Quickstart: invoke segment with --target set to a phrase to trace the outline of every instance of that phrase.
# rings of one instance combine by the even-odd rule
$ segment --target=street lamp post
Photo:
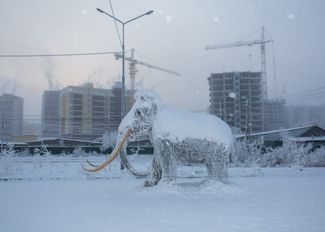
[[[248,98],[246,97],[240,97],[245,100],[245,138],[246,142],[249,142],[250,138],[250,130],[251,126],[249,110],[248,108],[249,106]]]
[[[219,116],[221,120],[222,118],[222,112],[221,114],[222,110],[222,106],[221,108],[222,101],[224,98],[224,96],[221,96],[219,100]]]
[[[106,15],[112,18],[118,22],[122,25],[122,81],[121,100],[121,120],[122,120],[125,114],[125,39],[124,37],[125,25],[133,21],[146,15],[149,15],[153,13],[153,10],[151,10],[145,13],[131,19],[124,22],[102,10],[98,8],[96,8],[97,11]]]

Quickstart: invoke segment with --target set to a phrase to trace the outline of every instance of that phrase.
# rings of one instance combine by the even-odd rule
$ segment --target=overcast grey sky
[[[162,95],[163,101],[190,110],[205,110],[208,105],[208,87],[207,78],[211,72],[260,70],[260,56],[259,47],[246,47],[209,51],[204,50],[206,45],[234,42],[244,39],[251,40],[260,38],[260,32],[246,36],[265,25],[267,37],[275,40],[274,49],[271,43],[267,45],[268,94],[270,98],[307,91],[325,86],[324,76],[325,56],[325,32],[324,28],[325,16],[325,1],[321,0],[199,0],[112,0],[116,16],[124,21],[150,10],[154,9],[155,13],[126,25],[126,49],[137,48],[136,59],[171,69],[181,73],[180,77],[138,66],[137,83],[139,87],[155,90]],[[113,20],[95,10],[98,7],[110,13],[109,0],[31,0],[27,1],[11,0],[0,0],[0,54],[23,54],[68,53],[114,51],[119,51],[120,47]],[[46,78],[51,79],[53,85],[78,85],[91,80],[97,87],[110,87],[114,81],[118,80],[121,73],[121,61],[117,61],[111,54],[102,56],[35,58],[0,58],[0,94],[13,92],[25,99],[25,114],[40,114],[41,96],[44,90],[50,88]],[[309,101],[303,102],[298,98],[291,99],[291,103],[319,104],[324,102],[325,96]],[[277,77],[274,81],[273,58],[276,57]]]

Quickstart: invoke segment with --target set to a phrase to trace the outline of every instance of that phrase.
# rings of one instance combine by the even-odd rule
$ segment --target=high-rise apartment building
[[[209,109],[210,113],[219,117],[228,123],[232,127],[238,128],[244,131],[260,132],[264,130],[263,110],[263,100],[264,98],[262,88],[262,77],[261,72],[226,72],[222,73],[212,73],[208,78],[210,93],[210,105]]]
[[[0,140],[4,142],[6,142],[11,141],[13,136],[17,135],[21,135],[23,131],[23,105],[24,101],[23,98],[16,96],[12,94],[3,94],[0,98]]]
[[[60,121],[59,122],[60,117],[59,112],[59,102],[61,90],[49,90],[48,91],[44,91],[42,98],[42,136],[45,137],[59,137]]]
[[[92,83],[88,83],[81,86],[69,86],[61,90],[59,103],[60,107],[59,113],[60,115],[60,136],[65,138],[88,139],[94,139],[100,137],[109,130],[110,104],[110,98],[112,97],[112,93],[107,89],[94,88]]]
[[[106,89],[94,88],[93,84],[89,83],[79,86],[69,86],[61,90],[44,91],[42,105],[42,136],[47,137],[60,137],[80,139],[93,139],[101,136],[108,131],[116,131],[121,121],[121,82],[116,82],[111,89]],[[134,102],[133,95],[135,90],[126,90],[126,110],[128,113]]]

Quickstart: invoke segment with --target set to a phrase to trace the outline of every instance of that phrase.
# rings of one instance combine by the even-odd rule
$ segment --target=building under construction
[[[263,91],[262,77],[261,72],[225,72],[223,73],[212,73],[208,79],[210,92],[210,107],[209,109],[210,113],[219,117],[228,123],[231,127],[240,129],[242,131],[251,132],[259,132],[264,130],[263,109],[263,99],[265,99]]]
[[[206,46],[206,50],[214,50],[247,46],[260,46],[261,56],[261,72],[238,72],[214,73],[209,77],[210,91],[210,112],[222,118],[232,126],[238,128],[247,133],[276,129],[280,128],[283,124],[284,101],[278,100],[267,101],[267,84],[266,61],[266,44],[275,42],[271,39],[266,39],[264,26],[260,30],[261,34],[261,38],[247,41],[240,41],[221,44],[217,44]],[[273,64],[275,68],[275,60],[273,57]]]

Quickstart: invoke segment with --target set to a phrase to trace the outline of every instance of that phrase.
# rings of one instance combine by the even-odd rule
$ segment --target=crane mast
[[[264,26],[262,27],[261,42],[261,69],[262,85],[262,89],[264,101],[268,100],[267,99],[267,86],[266,69],[266,57],[265,46],[266,42],[265,41]]]
[[[125,59],[129,61],[129,67],[130,83],[130,89],[133,90],[135,89],[135,80],[137,71],[136,67],[136,63],[134,57],[134,49],[131,49],[131,54],[130,58],[126,59],[125,57]]]

